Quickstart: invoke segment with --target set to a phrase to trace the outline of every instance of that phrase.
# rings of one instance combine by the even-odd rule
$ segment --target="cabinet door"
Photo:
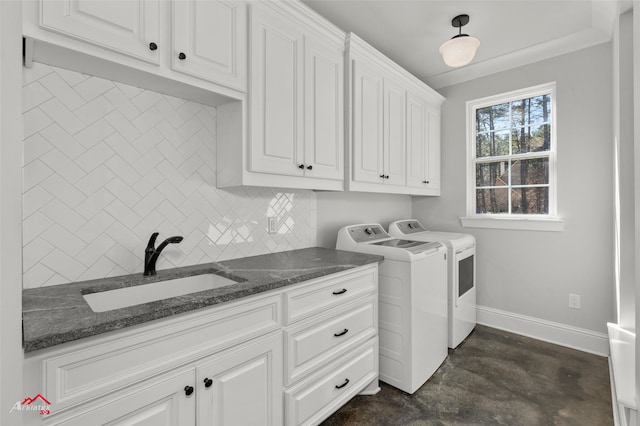
[[[250,343],[239,346],[210,357],[197,367],[198,425],[240,425],[244,426],[259,425],[282,425],[283,401],[282,388],[283,384],[282,333],[267,338],[257,339]]]
[[[104,0],[41,0],[41,14],[40,23],[41,27],[125,54],[153,63],[158,64],[159,58],[157,44],[159,40],[159,0],[122,0],[118,1]],[[152,43],[156,43],[156,48],[150,47]]]
[[[250,171],[297,176],[303,176],[305,167],[299,168],[303,163],[303,65],[303,34],[301,29],[293,23],[262,6],[252,5],[250,10],[251,18],[250,53],[251,57],[250,126],[249,132],[250,144]]]
[[[66,416],[58,422],[54,420],[50,425],[79,426],[94,425],[125,426],[170,426],[179,425],[183,426],[195,425],[196,400],[195,389],[190,395],[186,395],[185,386],[195,387],[195,373],[193,368],[179,372],[164,374],[158,378],[149,380],[127,391],[119,393],[115,398],[109,397],[107,401],[103,400],[94,403],[83,405],[88,409],[77,415]]]
[[[305,40],[305,151],[304,160],[306,176],[317,178],[344,180],[343,162],[344,136],[343,124],[344,120],[343,111],[344,100],[343,87],[343,51],[307,36]]]
[[[429,108],[428,113],[428,134],[427,169],[425,175],[425,179],[427,182],[426,187],[437,191],[436,195],[440,195],[441,180],[440,176],[441,172],[440,168],[441,160],[440,156],[441,142],[441,133],[440,126],[441,114],[439,108]]]
[[[429,148],[428,143],[428,116],[426,108],[426,102],[418,96],[408,93],[407,98],[407,186],[418,188],[425,188],[427,180],[427,152]]]
[[[352,66],[353,91],[352,96],[352,147],[353,151],[352,166],[352,180],[360,182],[383,183],[384,179],[380,176],[383,170],[383,79],[379,71],[362,61],[354,60]]]
[[[172,69],[246,92],[246,4],[236,1],[204,0],[173,0],[173,38]],[[184,59],[180,59],[180,53],[184,54]]]
[[[406,159],[406,146],[405,129],[406,125],[405,112],[405,89],[391,80],[385,78],[384,84],[384,166],[385,184],[399,185],[404,186],[406,181],[406,169],[405,165]]]

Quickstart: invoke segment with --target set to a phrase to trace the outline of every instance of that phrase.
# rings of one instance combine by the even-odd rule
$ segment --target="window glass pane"
[[[515,101],[511,102],[512,110],[513,127],[527,126],[525,125],[540,123],[546,123],[550,122],[551,112],[551,107],[550,94],[547,94],[539,96]]]
[[[476,158],[501,155],[509,155],[509,131],[502,131],[500,132],[493,132],[486,134],[481,134],[476,136]]]
[[[536,159],[516,160],[512,162],[511,173],[511,185],[526,185],[549,184],[549,158],[538,158]]]
[[[493,188],[489,189],[476,189],[476,214],[491,213],[508,213],[508,188]]]
[[[473,169],[469,173],[475,173],[475,206],[476,214],[543,214],[548,215],[550,210],[555,211],[556,207],[549,201],[549,193],[554,193],[555,158],[552,154],[551,136],[554,132],[552,102],[553,84],[548,84],[545,89],[535,88],[527,94],[523,91],[518,92],[522,98],[514,99],[514,92],[507,93],[500,100],[500,95],[493,97],[495,104],[487,106],[486,99],[471,103],[475,121],[474,138],[471,148]],[[537,94],[544,89],[547,94]]]
[[[551,135],[549,123],[544,125],[534,126],[526,126],[513,129],[512,134],[512,148],[514,154],[520,153],[544,151],[550,150]]]
[[[501,161],[503,162],[480,163],[476,165],[476,187],[489,186],[504,186],[508,185],[508,161]]]
[[[516,188],[512,189],[512,214],[549,214],[549,187],[530,187],[528,188]]]
[[[503,129],[508,129],[510,126],[509,103],[502,104],[481,108],[476,110],[476,131],[477,133]]]

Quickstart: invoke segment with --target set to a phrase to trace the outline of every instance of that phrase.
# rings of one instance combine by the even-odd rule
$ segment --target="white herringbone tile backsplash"
[[[216,108],[107,80],[41,64],[35,63],[32,69],[23,69],[24,164],[23,169],[23,286],[28,288],[142,272],[145,246],[152,232],[159,231],[158,243],[172,235],[184,235],[183,241],[164,250],[157,264],[159,269],[315,246],[316,242],[316,196],[312,191],[246,187],[227,190],[216,189]],[[278,234],[267,234],[267,216],[277,216]]]

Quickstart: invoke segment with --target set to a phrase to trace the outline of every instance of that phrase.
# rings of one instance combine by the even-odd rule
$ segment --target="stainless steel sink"
[[[204,274],[162,281],[141,285],[82,295],[94,312],[104,312],[151,302],[219,288],[237,284],[237,281],[211,273]]]

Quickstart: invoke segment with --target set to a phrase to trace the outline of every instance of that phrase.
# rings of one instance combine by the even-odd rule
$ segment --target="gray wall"
[[[343,226],[361,223],[381,223],[386,230],[390,222],[401,219],[411,217],[411,196],[399,195],[347,192],[342,193],[328,192],[317,192],[317,244],[322,247],[335,248],[337,232]]]
[[[432,229],[472,233],[477,239],[477,265],[478,305],[604,333],[606,329],[606,322],[614,319],[613,167],[612,90],[612,44],[598,46],[449,87],[439,90],[446,98],[442,111],[442,196],[431,198],[414,197],[412,203],[413,216],[420,219]],[[465,105],[467,101],[540,84],[557,81],[557,148],[558,215],[566,221],[563,232],[521,231],[468,228],[461,227],[459,218],[466,215],[465,182],[466,170]],[[581,294],[581,310],[568,309],[568,293]]]

